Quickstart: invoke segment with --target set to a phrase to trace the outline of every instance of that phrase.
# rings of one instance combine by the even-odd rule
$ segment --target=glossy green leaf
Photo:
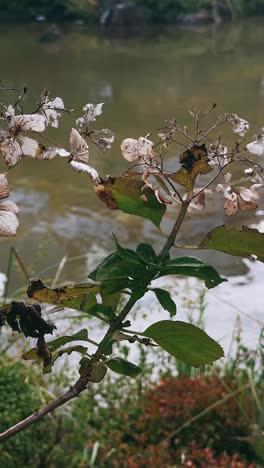
[[[176,305],[175,303],[168,292],[166,290],[158,288],[154,288],[156,289],[152,289],[152,290],[155,294],[160,304],[164,309],[168,311],[171,317],[175,316],[177,311]]]
[[[190,364],[195,367],[198,367],[205,364],[211,364],[216,360],[224,356],[223,350],[219,344],[211,338],[201,329],[191,324],[180,321],[175,321],[164,320],[151,325],[144,333],[144,335],[154,340],[159,346],[178,359],[182,361]]]
[[[128,258],[121,258],[118,253],[113,253],[106,258],[89,276],[89,278],[102,282],[109,280],[121,280],[126,282],[124,283],[129,283],[128,277],[137,279],[142,278],[146,271],[146,266],[142,263],[132,261]]]
[[[252,258],[252,255],[257,257],[257,260],[264,262],[264,233],[260,233],[258,230],[249,228],[244,226],[240,229],[232,228],[228,229],[225,225],[217,227],[208,233],[206,237],[199,246],[202,249],[211,249],[221,251],[235,256]]]
[[[118,358],[113,358],[108,360],[105,362],[107,366],[108,367],[113,371],[119,374],[120,374],[134,378],[138,376],[142,371],[142,369],[134,364],[121,358],[117,357]]]
[[[176,275],[197,277],[205,282],[206,287],[210,289],[227,280],[221,277],[215,269],[197,258],[193,257],[179,257],[174,259],[164,262],[160,268],[160,273],[159,271],[158,277],[177,274]]]
[[[150,220],[158,227],[166,210],[166,206],[158,202],[153,191],[148,188],[143,189],[144,185],[145,185],[143,181],[132,177],[114,177],[112,183],[108,183],[100,185],[96,188],[96,195],[111,209],[119,209],[128,214],[140,216]]]
[[[154,250],[151,245],[144,243],[140,243],[137,247],[136,252],[139,257],[148,265],[151,264],[156,265],[158,262],[158,258]]]
[[[116,237],[117,236],[114,236],[116,247],[116,252],[117,254],[120,258],[136,264],[140,264],[144,263],[141,258],[141,257],[137,255],[137,253],[130,249],[122,247],[119,243]]]

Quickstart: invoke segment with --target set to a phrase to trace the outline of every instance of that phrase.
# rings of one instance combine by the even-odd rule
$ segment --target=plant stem
[[[10,438],[19,432],[25,429],[34,423],[42,419],[46,415],[55,409],[63,405],[67,402],[79,396],[82,391],[85,390],[89,382],[91,369],[88,369],[87,374],[81,376],[71,388],[62,395],[46,405],[42,408],[10,428],[0,434],[0,441],[4,441]],[[144,295],[143,289],[140,293],[132,294],[120,313],[115,323],[111,325],[100,343],[96,352],[92,359],[92,363],[98,362],[104,353],[104,350],[111,340],[113,332],[117,330],[138,299]]]
[[[9,289],[10,280],[11,276],[12,267],[14,250],[11,246],[8,261],[8,265],[6,277],[7,277],[5,285],[4,294],[3,296],[4,300],[4,304],[6,303],[8,295]]]
[[[190,202],[188,200],[184,200],[181,205],[181,209],[170,234],[168,237],[167,241],[161,251],[160,254],[161,257],[165,257],[169,252],[169,251],[174,244],[175,242],[176,237],[184,219]]]
[[[87,368],[87,370],[75,383],[70,389],[60,396],[40,409],[36,411],[31,415],[5,431],[0,434],[0,441],[4,441],[12,437],[19,432],[25,429],[34,423],[42,419],[46,415],[71,400],[79,396],[82,391],[86,389],[89,382],[92,366]],[[99,362],[107,347],[111,341],[113,333],[118,330],[132,308],[145,293],[148,285],[143,283],[141,289],[133,292],[119,314],[115,322],[110,325],[106,333],[98,346],[97,350],[91,359],[91,364]],[[161,256],[166,256],[171,248],[174,244],[177,235],[185,216],[190,202],[187,200],[182,202],[180,211],[170,234],[161,252]]]

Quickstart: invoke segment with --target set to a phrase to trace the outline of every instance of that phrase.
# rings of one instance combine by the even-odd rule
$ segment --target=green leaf
[[[162,264],[160,271],[157,277],[163,277],[161,276],[171,275],[192,276],[204,280],[206,287],[210,289],[227,280],[221,277],[215,269],[197,258],[193,257],[179,257],[174,259],[169,260]]]
[[[113,358],[106,361],[105,362],[106,365],[113,371],[119,374],[125,375],[134,378],[138,376],[141,371],[142,373],[142,369],[134,364],[121,358],[117,357],[118,358]]]
[[[116,319],[116,316],[111,307],[103,304],[97,304],[88,310],[88,313],[92,315],[96,315],[97,316],[98,314],[105,317],[108,321],[112,321]]]
[[[63,354],[67,354],[69,355],[73,352],[77,352],[82,354],[86,354],[87,352],[87,348],[80,345],[77,345],[69,347],[63,349],[59,351],[54,351],[56,352],[52,354],[52,358],[50,363],[46,365],[43,364],[43,374],[46,374],[51,372],[52,370],[52,368],[57,359],[63,355]]]
[[[95,362],[93,365],[91,375],[89,379],[92,382],[99,383],[104,377],[107,372],[107,369],[106,365],[102,362]]]
[[[242,230],[233,228],[229,229],[223,225],[215,228],[207,234],[206,238],[203,240],[199,246],[202,249],[211,249],[221,251],[235,256],[252,258],[252,255],[255,255],[259,261],[264,262],[264,234],[255,229],[251,229],[243,225]]]
[[[124,248],[119,244],[117,239],[115,235],[114,236],[116,247],[116,252],[119,257],[130,262],[137,264],[145,264],[142,261],[141,257],[137,255],[137,253],[130,249],[126,248]]]
[[[87,373],[90,368],[91,370],[91,359],[87,357],[84,357],[80,360],[79,365],[80,365],[79,369],[79,373],[82,377],[83,376]]]
[[[101,287],[101,292],[106,295],[112,295],[119,292],[119,293],[123,290],[127,288],[130,288],[131,282],[128,278],[125,278],[121,279],[115,279],[111,280],[111,279],[102,282]]]
[[[85,329],[83,329],[78,332],[70,336],[66,336],[66,335],[46,343],[48,347],[51,351],[56,351],[59,347],[64,345],[70,342],[77,341],[88,341],[88,331]]]
[[[151,245],[144,243],[142,243],[138,245],[136,251],[137,255],[148,265],[152,265],[150,264],[156,265],[158,262],[158,258],[154,250]]]
[[[177,311],[176,305],[175,303],[168,292],[166,290],[158,288],[154,288],[156,289],[151,289],[155,294],[159,302],[164,309],[168,311],[171,317],[175,316]]]
[[[195,367],[198,367],[205,364],[210,364],[216,360],[224,356],[223,350],[219,344],[211,338],[202,330],[194,325],[179,321],[175,321],[164,320],[151,325],[143,334],[148,337],[153,339],[159,346],[178,359],[182,361],[190,364]]]
[[[102,299],[102,303],[103,305],[111,307],[111,308],[114,312],[116,310],[120,300],[121,296],[121,292],[119,291],[113,294],[106,294],[102,287],[100,294]]]
[[[110,209],[119,209],[128,214],[135,215],[146,218],[153,222],[155,226],[159,227],[162,218],[166,210],[166,206],[158,202],[153,191],[148,188],[143,189],[145,183],[141,180],[130,177],[114,177],[112,183],[101,184],[96,189],[97,196],[104,202],[105,202]]]
[[[122,281],[125,285],[126,288],[130,283],[129,278],[139,279],[143,276],[143,278],[147,270],[146,271],[146,267],[143,263],[132,261],[129,259],[121,258],[118,253],[113,253],[106,258],[89,276],[89,278],[94,279],[103,283],[109,280],[113,281],[114,280]]]
[[[92,363],[90,358],[84,357],[80,360],[79,365],[80,363],[79,374],[82,376],[87,376],[89,381],[93,382],[98,383],[103,379],[107,371],[107,369],[106,365],[102,362],[98,362]]]

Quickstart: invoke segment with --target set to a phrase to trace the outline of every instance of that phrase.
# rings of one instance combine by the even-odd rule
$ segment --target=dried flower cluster
[[[125,181],[134,178],[143,182],[141,199],[147,203],[147,197],[143,191],[146,187],[153,192],[159,203],[166,205],[176,202],[181,203],[187,199],[189,206],[188,211],[204,209],[205,197],[208,193],[221,193],[224,200],[224,209],[227,216],[234,215],[239,210],[245,211],[256,209],[258,205],[259,190],[263,185],[263,166],[256,158],[264,155],[264,128],[260,128],[252,142],[245,142],[244,138],[251,129],[250,123],[234,114],[222,114],[217,117],[215,123],[206,130],[201,129],[201,121],[215,106],[211,110],[203,114],[197,111],[189,112],[195,121],[194,131],[179,125],[175,119],[169,121],[160,129],[145,137],[124,139],[121,145],[122,156],[133,166],[122,176]],[[47,146],[39,142],[39,138],[50,141],[43,134],[49,126],[57,128],[62,113],[69,113],[65,108],[63,100],[59,97],[51,98],[46,90],[40,97],[36,110],[31,113],[24,113],[22,102],[24,95],[20,96],[15,105],[2,106],[1,118],[4,122],[4,128],[0,129],[0,151],[8,170],[14,167],[25,157],[29,157],[42,160],[50,160],[57,156],[66,157],[71,167],[76,171],[87,173],[97,188],[97,196],[115,210],[118,206],[110,192],[105,190],[105,185],[113,183],[115,179],[110,177],[101,178],[96,170],[88,164],[90,154],[89,141],[103,151],[110,149],[114,141],[114,136],[110,129],[95,130],[90,127],[102,113],[103,102],[97,105],[87,104],[83,107],[83,115],[75,120],[77,128],[71,128],[69,139],[69,149],[64,148],[59,145]],[[0,235],[5,236],[15,235],[19,225],[17,217],[19,210],[15,204],[7,199],[10,194],[6,174],[0,174]],[[173,146],[185,148],[178,158],[180,166],[170,173],[164,166],[165,155]],[[236,140],[230,145],[223,142],[223,136],[217,133],[224,125],[231,126],[232,133],[243,139]],[[241,180],[232,183],[230,170],[234,164],[239,162],[241,169]],[[212,177],[201,187],[196,184],[198,177],[212,173]],[[224,179],[217,184],[215,183],[218,178]],[[246,186],[241,186],[241,182],[245,182]],[[157,140],[152,142],[151,136]],[[32,134],[38,137],[32,139]]]

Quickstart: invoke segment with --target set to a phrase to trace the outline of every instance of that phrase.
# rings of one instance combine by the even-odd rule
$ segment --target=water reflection
[[[114,174],[124,170],[126,166],[120,155],[119,144],[125,136],[138,137],[156,128],[166,119],[175,115],[182,121],[186,120],[186,110],[195,107],[205,108],[216,101],[220,111],[234,111],[245,118],[263,124],[263,78],[264,74],[263,55],[263,20],[246,20],[248,22],[208,27],[199,32],[172,28],[141,38],[117,39],[104,37],[86,27],[61,25],[62,37],[55,43],[44,44],[37,41],[47,26],[42,24],[18,25],[3,24],[0,31],[1,77],[3,82],[11,86],[20,86],[27,83],[36,97],[43,88],[52,89],[52,94],[62,96],[68,108],[81,109],[86,102],[106,102],[105,111],[100,120],[100,127],[110,127],[117,135],[115,145],[110,153],[103,156],[95,149],[91,158],[94,165],[102,174]],[[14,189],[14,199],[22,209],[21,228],[17,238],[11,241],[0,241],[0,270],[5,271],[9,245],[15,245],[22,252],[25,262],[29,264],[33,262],[35,270],[41,270],[50,263],[55,263],[64,255],[72,256],[87,252],[92,245],[96,244],[109,251],[112,246],[111,232],[116,232],[121,241],[132,245],[142,238],[159,248],[161,241],[153,226],[139,218],[131,218],[119,212],[110,212],[95,196],[87,178],[73,173],[64,161],[40,162],[27,160],[10,172],[10,184]],[[189,218],[181,234],[181,241],[189,243],[199,241],[207,230],[226,221],[222,211],[217,211],[218,205],[211,201],[206,212]],[[226,273],[241,273],[241,261],[227,256],[214,254],[213,263]],[[51,136],[64,145],[67,141],[66,132],[74,123],[65,117],[65,127],[55,132],[51,130]],[[236,219],[228,220],[229,224],[260,223],[261,217],[240,213]],[[80,261],[74,272],[76,279],[82,279],[85,273],[85,263]],[[170,210],[164,229],[169,229],[174,213]],[[201,252],[201,257],[212,260],[212,254]],[[72,271],[65,268],[65,279]],[[30,106],[32,99],[28,96],[26,104]],[[19,283],[19,277],[15,277],[14,283]]]

